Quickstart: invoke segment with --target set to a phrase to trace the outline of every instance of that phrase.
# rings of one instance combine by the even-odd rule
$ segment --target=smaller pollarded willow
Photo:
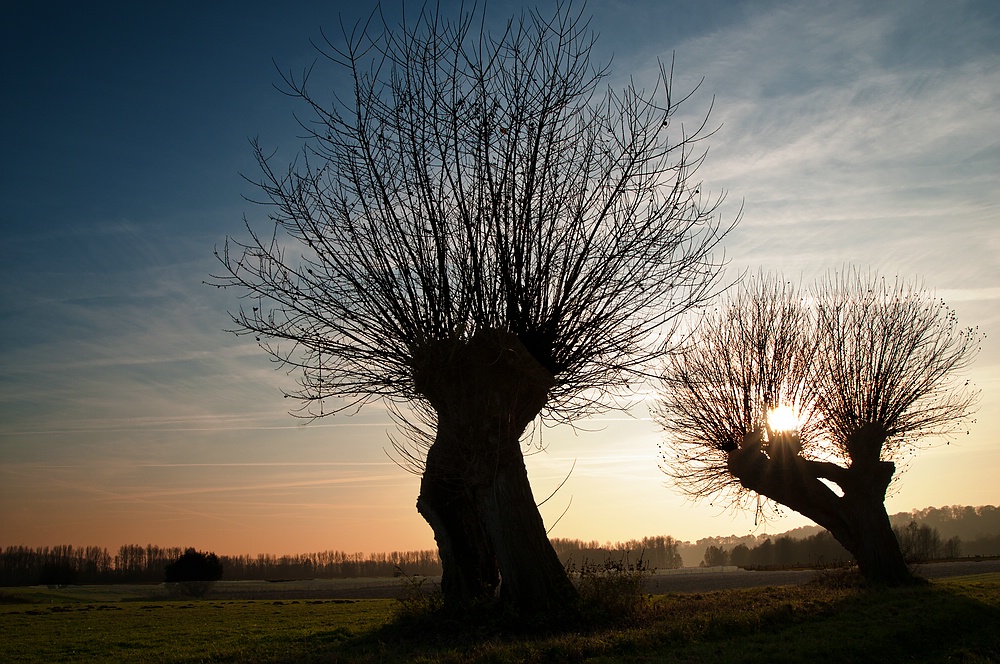
[[[761,275],[746,282],[739,291],[702,321],[684,351],[668,358],[655,414],[665,431],[664,468],[681,490],[699,499],[722,494],[723,500],[742,507],[747,499],[762,496],[804,514],[830,530],[856,558],[863,572],[882,581],[899,582],[908,576],[884,510],[885,493],[896,472],[896,463],[928,436],[946,437],[964,429],[979,396],[962,376],[978,352],[981,336],[975,328],[959,328],[955,313],[918,283],[883,278],[853,270],[829,276],[807,292],[775,277]],[[783,404],[798,412],[799,431],[778,433],[767,428],[767,413]]]

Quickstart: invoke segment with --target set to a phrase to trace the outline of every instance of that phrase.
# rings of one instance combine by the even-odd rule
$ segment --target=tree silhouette
[[[922,563],[941,557],[943,546],[939,532],[927,525],[918,525],[914,520],[904,527],[894,527],[893,530],[905,560],[910,563]]]
[[[223,565],[215,554],[196,551],[194,548],[188,548],[178,559],[166,566],[165,573],[165,581],[168,585],[180,589],[184,594],[194,597],[203,597],[214,584],[223,577]]]
[[[755,496],[765,497],[805,515],[827,529],[855,558],[862,573],[878,582],[901,583],[910,577],[885,510],[884,499],[899,462],[923,437],[955,434],[971,414],[979,394],[958,377],[977,354],[980,335],[976,329],[959,329],[954,312],[916,283],[887,280],[855,270],[827,277],[808,294],[772,275],[753,278],[699,325],[685,351],[668,358],[655,415],[665,430],[664,469],[681,489],[698,498],[721,494],[731,504],[746,507]],[[781,431],[768,423],[768,413],[782,405],[793,408],[799,418],[796,427]]]
[[[707,567],[725,566],[729,564],[729,553],[721,547],[713,545],[710,545],[706,550],[701,565]]]
[[[735,566],[745,567],[750,564],[751,554],[749,547],[742,543],[735,546],[729,553],[730,563]]]
[[[583,15],[561,2],[550,19],[531,11],[490,34],[480,13],[449,20],[432,7],[423,9],[414,23],[391,28],[377,15],[320,48],[322,59],[350,81],[349,92],[325,103],[310,85],[312,70],[284,77],[288,89],[312,114],[300,160],[280,171],[255,143],[262,176],[259,186],[273,224],[261,233],[248,222],[249,241],[228,240],[220,257],[224,270],[214,283],[241,288],[247,303],[233,316],[238,334],[252,334],[275,360],[298,373],[300,385],[286,396],[302,401],[302,416],[314,417],[381,400],[393,406],[408,437],[394,442],[404,464],[423,475],[417,507],[434,531],[444,570],[442,585],[447,605],[458,608],[495,594],[525,610],[559,607],[575,593],[550,544],[531,492],[523,460],[522,435],[538,416],[562,422],[605,408],[648,368],[679,315],[711,297],[720,271],[712,252],[729,229],[715,215],[720,199],[709,199],[691,179],[703,156],[692,151],[706,135],[704,121],[687,128],[671,126],[681,100],[671,98],[671,70],[662,66],[653,87],[601,91],[607,72],[589,61],[594,38]]]
[[[52,587],[64,587],[76,584],[80,575],[78,570],[72,565],[70,561],[63,560],[61,561],[53,561],[45,563],[42,567],[39,582],[44,585]]]

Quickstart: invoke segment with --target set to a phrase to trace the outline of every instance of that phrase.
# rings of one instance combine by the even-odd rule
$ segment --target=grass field
[[[828,584],[673,594],[654,597],[643,615],[617,625],[570,629],[543,629],[515,622],[493,622],[460,628],[457,624],[393,621],[398,604],[392,600],[182,600],[165,598],[156,587],[21,588],[0,590],[0,662],[549,662],[717,661],[738,662],[864,662],[919,661],[1000,662],[1000,573],[940,580],[929,585],[877,591]]]

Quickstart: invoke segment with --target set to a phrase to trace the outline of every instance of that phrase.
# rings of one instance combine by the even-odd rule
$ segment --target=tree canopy
[[[473,12],[450,20],[426,6],[412,25],[380,26],[378,16],[320,47],[321,61],[350,76],[351,91],[313,92],[311,68],[300,75],[285,74],[287,92],[301,100],[312,116],[301,122],[308,138],[299,159],[281,171],[254,142],[263,177],[258,183],[273,224],[265,234],[248,222],[249,242],[229,240],[221,256],[224,271],[216,283],[241,288],[248,303],[233,316],[237,332],[254,335],[274,358],[298,371],[301,386],[290,395],[302,400],[311,415],[325,415],[349,404],[385,398],[407,402],[428,398],[419,384],[421,372],[452,345],[495,330],[512,334],[554,379],[546,397],[546,413],[564,415],[628,384],[657,354],[671,320],[714,293],[720,263],[712,252],[730,227],[716,216],[718,203],[692,179],[703,155],[694,151],[706,128],[673,126],[672,119],[683,100],[674,96],[668,67],[647,89],[601,87],[609,71],[589,59],[594,37],[583,14],[561,3],[551,18],[530,11],[493,34]],[[321,404],[332,396],[348,399],[331,409]]]

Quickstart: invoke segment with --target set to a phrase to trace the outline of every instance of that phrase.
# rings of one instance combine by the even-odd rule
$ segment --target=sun
[[[767,418],[768,427],[774,431],[793,431],[799,429],[799,423],[798,418],[794,410],[788,406],[780,406],[768,411]]]

